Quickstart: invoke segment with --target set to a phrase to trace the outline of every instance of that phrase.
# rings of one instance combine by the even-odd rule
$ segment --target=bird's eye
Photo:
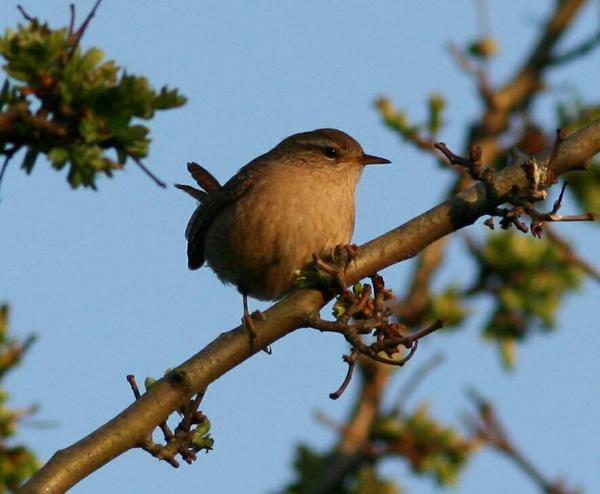
[[[333,147],[329,146],[326,146],[324,149],[324,154],[329,158],[336,158],[338,153],[337,154],[337,150]]]

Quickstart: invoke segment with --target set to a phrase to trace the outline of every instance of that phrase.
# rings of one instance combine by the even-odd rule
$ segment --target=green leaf
[[[444,327],[449,328],[456,327],[462,323],[469,313],[463,306],[463,302],[464,294],[456,284],[451,284],[439,293],[431,296],[425,309],[425,318],[430,321],[434,321],[440,319],[444,321]]]
[[[499,344],[502,362],[505,367],[510,370],[515,367],[516,359],[516,343],[512,340],[502,340]]]
[[[4,342],[5,337],[8,327],[9,306],[6,304],[2,304],[0,307],[0,343]]]
[[[48,153],[48,159],[52,162],[55,167],[60,167],[70,159],[69,151],[67,149],[60,147],[53,147]]]
[[[145,390],[148,391],[151,387],[155,385],[157,381],[158,380],[154,378],[149,376],[145,378],[144,382]]]
[[[484,326],[483,333],[486,338],[499,344],[503,362],[508,368],[515,364],[515,352],[514,343],[526,340],[534,331],[549,331],[554,327],[557,313],[564,295],[578,287],[581,281],[582,272],[571,260],[571,254],[560,244],[555,243],[548,239],[538,239],[513,232],[502,232],[489,235],[486,244],[473,252],[479,265],[479,279],[477,285],[470,293],[475,294],[486,294],[491,298],[493,305],[488,319]]]
[[[446,102],[442,95],[438,93],[434,93],[429,97],[428,104],[428,110],[429,110],[427,126],[431,137],[435,137],[441,129],[443,125],[442,113],[446,106]]]
[[[139,159],[148,156],[150,143],[149,128],[139,123],[139,119],[147,120],[153,117],[156,111],[181,106],[187,100],[175,90],[164,87],[157,92],[145,77],[122,73],[114,61],[105,61],[102,50],[93,47],[84,51],[69,38],[67,28],[51,29],[46,25],[34,20],[13,30],[7,30],[0,38],[0,54],[5,60],[4,71],[14,80],[21,82],[13,87],[7,79],[0,93],[0,111],[10,111],[20,117],[15,120],[19,127],[13,134],[18,136],[14,143],[5,143],[28,148],[23,167],[28,173],[32,171],[38,154],[46,154],[53,168],[60,169],[69,164],[67,179],[72,187],[95,187],[95,180],[99,172],[111,177],[114,170],[122,168],[128,157]],[[112,157],[116,152],[118,164]]]
[[[176,89],[169,89],[165,86],[161,88],[159,95],[155,98],[154,103],[155,108],[160,110],[164,110],[173,108],[178,107],[183,105],[187,102],[187,98],[179,93]]]
[[[447,486],[456,484],[459,475],[476,446],[475,442],[462,436],[453,428],[442,424],[431,416],[426,404],[422,404],[411,414],[406,416],[390,415],[379,418],[375,423],[371,432],[371,440],[378,442],[382,442],[389,450],[406,459],[410,464],[414,472],[431,476],[440,485]]]

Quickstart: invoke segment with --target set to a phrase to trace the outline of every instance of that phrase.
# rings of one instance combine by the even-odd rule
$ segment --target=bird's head
[[[387,159],[367,154],[356,140],[349,135],[339,130],[327,128],[310,131],[291,135],[278,144],[272,151],[282,158],[287,158],[296,165],[313,167],[337,169],[341,172],[350,169],[360,172],[365,165],[374,164],[386,164],[391,162]]]

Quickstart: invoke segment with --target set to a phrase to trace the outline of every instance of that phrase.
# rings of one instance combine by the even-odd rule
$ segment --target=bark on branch
[[[44,467],[21,488],[20,494],[42,493],[53,494],[64,492],[88,475],[124,452],[141,444],[148,434],[174,410],[178,409],[193,395],[205,389],[222,375],[252,356],[256,349],[264,348],[293,331],[304,326],[306,321],[317,313],[328,301],[320,291],[300,288],[265,312],[266,320],[256,322],[256,340],[251,347],[247,332],[239,327],[223,333],[198,353],[172,371],[120,414],[92,433],[71,446],[56,453]],[[348,267],[347,282],[353,283],[391,265],[413,257],[426,247],[442,237],[473,223],[482,215],[499,205],[500,198],[516,187],[525,191],[529,184],[521,163],[516,163],[495,174],[493,183],[497,196],[489,197],[483,184],[478,183],[412,220],[361,246],[355,262]],[[557,177],[569,171],[584,168],[587,161],[600,151],[600,119],[563,140],[558,153],[544,171],[541,182],[546,187],[550,187]],[[550,149],[535,156],[539,163],[546,163]]]

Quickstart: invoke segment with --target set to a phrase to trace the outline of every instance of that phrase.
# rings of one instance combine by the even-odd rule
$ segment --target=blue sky
[[[83,41],[85,47],[98,46],[130,72],[147,76],[156,87],[166,84],[179,88],[190,100],[184,108],[159,115],[152,124],[153,145],[146,164],[167,183],[188,182],[185,164],[192,159],[203,164],[221,180],[289,134],[321,127],[339,127],[359,140],[367,152],[391,159],[392,166],[367,169],[358,189],[356,243],[363,243],[438,203],[452,178],[429,158],[414,151],[383,127],[372,105],[375,97],[385,94],[417,120],[425,116],[425,100],[432,91],[441,92],[450,102],[441,139],[459,150],[467,123],[480,111],[470,80],[455,67],[445,48],[449,40],[462,44],[479,34],[473,1],[380,1],[368,6],[361,1],[203,1],[153,2],[104,0]],[[15,406],[42,405],[36,419],[54,423],[49,429],[25,425],[21,436],[45,459],[99,426],[127,406],[132,398],[124,375],[158,376],[240,322],[241,299],[234,289],[223,286],[209,270],[187,271],[183,233],[195,202],[174,188],[160,190],[132,164],[112,180],[100,180],[99,191],[69,190],[63,177],[40,161],[29,178],[14,163],[6,173],[1,191],[0,228],[3,234],[0,262],[0,295],[12,305],[11,328],[20,335],[36,332],[40,337],[23,365],[6,381]],[[299,440],[326,448],[336,437],[313,419],[317,409],[341,421],[351,405],[353,389],[335,403],[327,398],[346,372],[340,358],[347,345],[339,338],[302,329],[274,345],[272,357],[261,353],[211,386],[201,408],[212,419],[215,451],[176,471],[138,450],[130,451],[72,489],[79,493],[130,492],[272,492],[291,479],[292,445]],[[592,308],[598,299],[598,284],[586,283],[581,293],[568,298],[555,335],[535,338],[520,349],[517,370],[509,375],[501,369],[494,349],[478,336],[483,307],[477,305],[472,323],[460,333],[428,337],[412,363],[396,377],[398,387],[412,368],[439,350],[447,354],[446,363],[422,386],[413,401],[429,400],[433,414],[456,425],[467,406],[464,389],[471,385],[493,399],[519,445],[550,478],[563,477],[590,492],[600,492],[598,361],[597,318]],[[494,81],[504,81],[523,57],[552,2],[490,2],[492,33],[498,38],[501,50],[491,69]],[[460,493],[535,493],[537,489],[506,461],[487,451],[477,456],[461,478]],[[589,100],[597,99],[599,52],[551,74],[548,92],[534,109],[552,125],[553,101],[576,88]],[[559,230],[576,241],[583,255],[599,264],[600,234],[585,224],[563,224]],[[26,10],[56,26],[68,23],[68,2],[23,1]],[[461,241],[458,235],[451,245],[442,281],[465,282],[472,266],[457,256]],[[430,481],[411,479],[403,462],[387,462],[384,470],[417,493],[438,492]],[[597,11],[587,8],[561,46],[567,46],[596,29]],[[389,286],[402,289],[411,265],[406,263],[383,272]],[[16,9],[4,7],[0,28],[15,26],[20,17]],[[75,2],[81,16],[89,10],[92,1]]]

